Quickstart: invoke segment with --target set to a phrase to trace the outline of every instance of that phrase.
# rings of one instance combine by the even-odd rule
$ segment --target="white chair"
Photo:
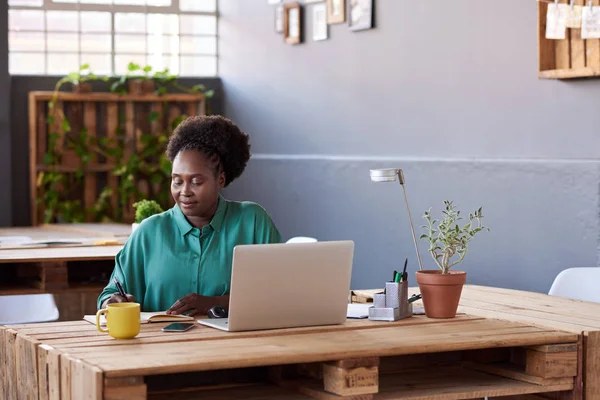
[[[600,268],[596,267],[578,267],[576,268],[571,268],[561,271],[556,277],[549,291],[549,295],[564,297],[576,300],[595,302],[600,303],[600,290],[598,284],[600,280]]]
[[[317,240],[316,238],[300,236],[296,236],[298,237],[293,237],[289,239],[286,243],[304,243],[317,242]]]
[[[57,321],[59,317],[59,312],[52,294],[32,294],[30,295],[14,295],[0,296],[0,325],[45,322]]]

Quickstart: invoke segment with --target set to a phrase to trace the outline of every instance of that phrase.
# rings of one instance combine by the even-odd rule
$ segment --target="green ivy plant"
[[[137,202],[133,203],[133,207],[136,208],[135,217],[135,223],[141,223],[144,219],[148,218],[153,215],[161,213],[164,211],[161,207],[156,201],[144,199]]]
[[[459,221],[463,220],[453,201],[444,200],[444,208],[442,211],[443,218],[439,221],[431,217],[431,208],[424,212],[423,217],[429,224],[421,226],[428,231],[421,235],[419,239],[426,239],[429,243],[429,252],[443,274],[448,274],[451,268],[463,261],[468,251],[468,247],[469,243],[478,232],[490,229],[482,224],[481,220],[483,217],[481,207],[473,212],[469,213],[469,221],[465,224],[459,227]],[[458,255],[458,260],[452,262],[451,260],[454,255]]]

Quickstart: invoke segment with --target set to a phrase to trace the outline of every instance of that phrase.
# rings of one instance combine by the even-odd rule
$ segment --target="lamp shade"
[[[390,168],[385,169],[370,169],[370,177],[372,181],[377,182],[395,182],[398,175],[398,169]]]

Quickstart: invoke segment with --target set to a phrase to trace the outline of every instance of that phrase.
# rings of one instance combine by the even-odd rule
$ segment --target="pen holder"
[[[386,306],[386,294],[382,293],[375,293],[373,297],[373,306],[376,308],[385,308]]]
[[[408,284],[407,280],[402,282],[386,282],[385,287],[385,294],[374,294],[373,307],[369,308],[369,319],[374,320],[394,321],[412,316],[412,304],[408,304]]]

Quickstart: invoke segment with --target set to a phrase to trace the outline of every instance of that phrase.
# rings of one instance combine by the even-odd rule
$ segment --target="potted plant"
[[[139,225],[144,219],[148,218],[153,215],[158,214],[163,212],[163,210],[157,202],[153,200],[144,200],[146,199],[133,203],[133,207],[136,209],[135,216],[135,221],[132,225],[132,233],[136,230]]]
[[[469,221],[461,227],[458,222],[463,220],[452,201],[444,200],[443,218],[439,221],[432,218],[430,209],[424,213],[423,217],[429,225],[422,225],[428,231],[419,237],[429,242],[429,252],[440,270],[429,270],[417,271],[416,278],[421,293],[426,315],[431,318],[451,318],[455,317],[463,286],[466,281],[466,271],[451,271],[452,268],[463,261],[467,253],[469,243],[477,233],[485,229],[489,231],[487,227],[482,225],[482,207],[469,214]]]

